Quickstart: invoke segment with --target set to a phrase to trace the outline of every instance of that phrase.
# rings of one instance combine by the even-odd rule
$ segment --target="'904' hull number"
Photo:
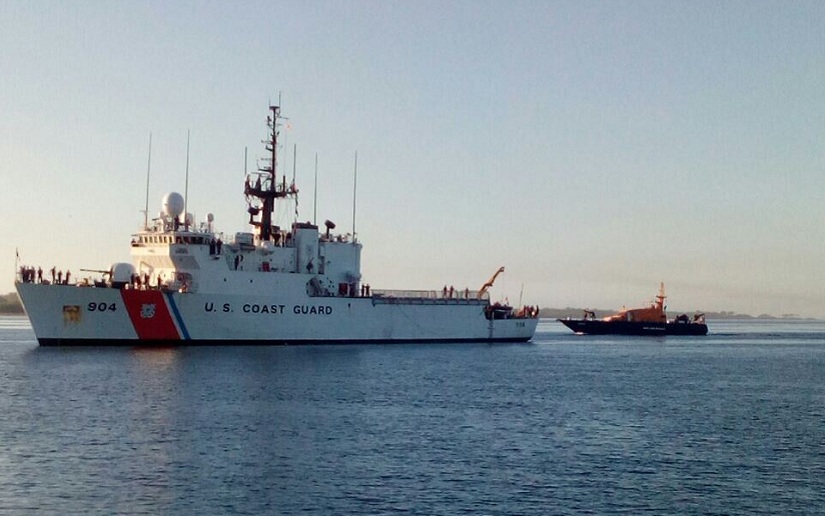
[[[116,303],[94,302],[89,302],[87,305],[87,311],[94,312],[113,312],[117,310],[117,306]]]

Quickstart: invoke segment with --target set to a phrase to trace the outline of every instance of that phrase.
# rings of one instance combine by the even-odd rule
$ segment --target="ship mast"
[[[263,141],[269,154],[266,165],[259,167],[258,172],[247,177],[244,192],[250,204],[248,211],[250,215],[250,224],[258,228],[258,236],[261,242],[270,241],[277,230],[273,224],[273,215],[276,199],[296,196],[298,192],[294,184],[287,186],[285,175],[282,182],[278,185],[277,170],[277,159],[279,128],[279,122],[282,118],[280,114],[280,106],[269,106],[272,114],[266,118],[270,131],[268,140]],[[256,199],[260,202],[260,206],[253,206],[250,199]]]
[[[664,303],[666,298],[664,282],[660,282],[660,288],[659,293],[656,297],[655,305],[657,309],[664,310],[665,306]]]

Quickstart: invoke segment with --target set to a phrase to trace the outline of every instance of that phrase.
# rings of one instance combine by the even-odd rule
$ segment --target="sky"
[[[220,232],[249,231],[242,192],[247,148],[249,170],[263,153],[268,105],[280,101],[285,118],[281,170],[298,179],[300,220],[333,220],[342,232],[355,231],[362,245],[362,280],[376,289],[478,288],[500,266],[507,268],[492,290],[492,298],[548,307],[620,308],[649,302],[664,281],[670,309],[825,317],[825,3],[818,1],[329,1],[305,2],[4,1],[0,3],[0,207],[3,231],[0,256],[0,292],[13,292],[15,251],[23,264],[67,270],[102,269],[129,259],[130,236],[142,225],[149,169],[149,213],[158,213],[164,193],[186,190],[187,132],[190,138],[188,208],[199,221],[211,212]],[[314,178],[318,158],[317,199]]]

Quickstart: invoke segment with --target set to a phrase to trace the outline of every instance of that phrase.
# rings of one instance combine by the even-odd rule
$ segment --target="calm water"
[[[0,318],[0,513],[75,514],[414,514],[426,515],[671,514],[825,514],[825,322],[713,322],[707,338],[576,337],[556,322],[543,321],[533,343],[522,345],[428,345],[156,349],[38,348],[25,318]]]

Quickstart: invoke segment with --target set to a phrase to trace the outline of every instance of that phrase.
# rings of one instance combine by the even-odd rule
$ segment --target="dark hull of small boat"
[[[708,334],[708,328],[706,324],[689,322],[689,323],[678,322],[658,323],[622,321],[612,321],[608,322],[599,320],[571,319],[557,319],[575,333],[598,335],[627,335],[650,336],[679,335],[701,336]]]

